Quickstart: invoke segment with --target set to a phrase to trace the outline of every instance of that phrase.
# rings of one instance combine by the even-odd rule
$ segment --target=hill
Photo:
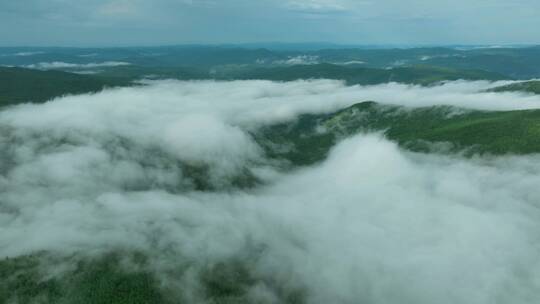
[[[270,157],[288,160],[292,165],[307,165],[323,160],[338,140],[361,132],[380,131],[387,137],[407,149],[419,152],[465,152],[465,155],[484,154],[500,155],[507,154],[523,154],[540,153],[540,110],[500,111],[493,112],[468,110],[447,106],[440,106],[411,109],[400,106],[381,105],[374,102],[363,102],[332,114],[318,115],[302,115],[297,121],[279,124],[261,129],[255,136]],[[284,150],[283,146],[290,147]]]
[[[295,58],[314,58],[313,62],[343,64],[349,62],[362,62],[363,67],[386,69],[384,68],[423,65],[445,67],[456,69],[472,69],[483,70],[501,74],[518,79],[528,79],[540,77],[540,47],[508,47],[504,48],[451,46],[445,47],[417,47],[413,48],[341,46],[320,44],[306,45],[283,45],[261,44],[259,45],[194,45],[147,47],[101,48],[0,48],[0,65],[21,66],[21,67],[43,63],[60,62],[72,64],[88,64],[108,62],[112,61],[147,67],[195,67],[213,68],[225,65],[249,65],[263,67],[271,67]]]
[[[465,80],[501,80],[510,78],[500,74],[478,70],[466,70],[426,66],[416,66],[387,69],[356,67],[325,63],[320,64],[260,67],[256,65],[227,65],[219,66],[209,69],[202,67],[150,67],[133,65],[108,68],[96,75],[100,77],[110,77],[134,80],[150,76],[157,79],[170,78],[188,80],[212,79],[219,80],[255,80],[290,81],[302,79],[329,79],[344,80],[350,85],[371,85],[392,82],[398,82],[402,83],[428,85],[443,81],[464,79]]]
[[[526,82],[521,82],[513,84],[497,87],[490,90],[492,92],[515,92],[519,91],[522,92],[526,92],[536,94],[540,94],[540,81],[524,81]]]
[[[0,259],[0,303],[177,303],[184,290],[163,283],[163,279],[177,279],[187,275],[198,282],[206,303],[250,303],[250,287],[262,282],[280,303],[307,303],[308,296],[302,287],[286,288],[273,278],[257,272],[253,265],[255,259],[264,252],[264,247],[247,248],[246,258],[225,258],[197,272],[193,272],[192,263],[179,263],[174,270],[163,274],[152,271],[152,259],[144,252],[124,250],[111,251],[94,257],[81,252],[68,256],[58,256],[54,253],[40,252],[34,254]],[[540,153],[540,110],[510,111],[491,112],[466,110],[448,106],[437,106],[412,109],[400,106],[384,105],[373,102],[362,102],[330,114],[302,115],[295,121],[268,126],[252,133],[270,158],[286,160],[293,166],[309,165],[324,159],[330,150],[339,140],[361,132],[378,131],[401,146],[413,151],[431,151],[444,152],[465,151],[465,155],[482,154],[521,154]],[[66,263],[71,265],[52,275],[48,271]],[[123,148],[136,149],[125,142]],[[182,255],[174,255],[175,259],[182,260]]]
[[[344,80],[350,85],[358,84],[369,85],[391,82],[397,82],[411,84],[418,84],[427,85],[446,80],[500,80],[508,78],[500,74],[478,70],[461,70],[446,68],[423,66],[402,67],[389,69],[359,68],[324,63],[324,64],[302,65],[298,65],[283,67],[259,68],[233,75],[228,76],[234,79],[260,79],[280,81],[289,81],[301,79],[313,79],[320,78]]]
[[[203,67],[152,67],[132,65],[105,68],[97,74],[85,75],[63,71],[53,70],[46,71],[13,67],[0,67],[0,106],[10,105],[27,102],[44,102],[58,96],[69,94],[79,94],[99,91],[106,87],[127,86],[133,82],[144,78],[159,79],[200,80],[246,80],[257,79],[277,81],[289,81],[303,79],[314,79],[321,78],[343,80],[350,85],[370,85],[386,83],[390,81],[411,84],[430,85],[441,81],[462,79],[471,80],[497,80],[506,79],[504,75],[477,70],[458,70],[454,69],[424,66],[405,67],[389,69],[382,69],[355,67],[349,67],[332,64],[316,64],[312,65],[301,65],[270,67],[264,68],[248,66],[224,66],[210,70]]]
[[[59,71],[43,71],[10,67],[0,67],[0,106],[4,106],[27,102],[44,102],[52,98],[68,94],[79,94],[99,91],[106,87],[125,86],[130,84],[129,80],[103,77],[97,77],[86,75],[82,75]]]

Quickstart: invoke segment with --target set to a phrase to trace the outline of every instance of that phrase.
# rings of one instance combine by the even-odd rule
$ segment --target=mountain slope
[[[403,67],[388,69],[358,68],[349,67],[331,64],[316,64],[312,65],[298,65],[287,67],[260,68],[230,76],[235,79],[260,79],[280,81],[289,81],[301,79],[315,79],[320,78],[344,80],[351,85],[357,84],[368,85],[390,82],[398,82],[402,83],[427,85],[446,80],[500,80],[508,78],[500,74],[478,70],[459,70],[447,68],[424,66]]]
[[[540,94],[540,81],[529,81],[521,82],[513,84],[497,87],[490,90],[492,92],[526,92],[536,94]]]
[[[44,102],[55,97],[68,94],[79,94],[99,91],[106,87],[123,86],[131,84],[126,80],[101,77],[96,77],[58,71],[43,71],[19,68],[5,67],[0,67],[0,106],[12,105],[25,102]]]
[[[540,153],[540,110],[505,111],[493,112],[465,110],[448,106],[441,106],[412,109],[399,106],[380,105],[374,102],[363,102],[332,114],[318,115],[303,115],[295,122],[279,124],[262,129],[256,136],[259,143],[264,146],[269,156],[286,160],[295,165],[307,165],[323,160],[339,139],[362,132],[375,131],[381,132],[388,138],[396,142],[403,147],[413,151],[426,152],[432,151],[441,152],[453,152],[464,151],[469,155],[478,153],[499,155],[506,154],[523,154]]]
[[[178,264],[168,265],[172,270],[164,272],[152,271],[152,255],[132,249],[120,249],[102,253],[96,256],[82,252],[67,256],[59,256],[53,252],[39,252],[34,254],[0,259],[0,303],[176,303],[184,296],[182,287],[191,285],[165,284],[170,281],[182,282],[185,277],[197,283],[200,300],[196,303],[254,303],[249,289],[254,286],[262,286],[273,295],[269,303],[309,303],[309,294],[301,283],[287,281],[284,285],[279,278],[259,271],[254,266],[265,254],[265,246],[248,242],[247,248],[238,248],[243,254],[239,257],[224,257],[200,269],[189,262],[183,262],[181,253],[172,252],[173,258]],[[466,110],[448,106],[438,106],[412,109],[400,106],[383,105],[372,102],[363,102],[330,114],[302,115],[295,121],[266,127],[252,134],[271,158],[287,160],[293,165],[308,165],[322,160],[340,139],[362,132],[379,131],[402,146],[414,151],[466,151],[466,154],[479,153],[501,154],[512,153],[519,154],[540,153],[540,110],[493,112]],[[138,153],[150,166],[152,157],[145,153]],[[164,154],[156,159],[172,171],[174,167],[163,163]],[[124,150],[136,151],[136,146],[126,146]],[[185,226],[189,232],[193,224],[189,221]],[[141,188],[130,191],[152,190]]]

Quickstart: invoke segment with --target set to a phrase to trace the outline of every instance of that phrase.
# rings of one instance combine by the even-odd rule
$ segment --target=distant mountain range
[[[185,67],[211,69],[218,69],[227,66],[241,66],[268,67],[285,65],[325,63],[344,65],[360,65],[364,67],[377,68],[408,67],[418,65],[436,66],[457,69],[472,69],[498,73],[514,79],[528,79],[540,77],[540,48],[536,46],[484,46],[408,47],[347,46],[327,44],[250,44],[244,45],[201,46],[194,45],[180,46],[110,48],[33,48],[28,47],[10,48],[0,48],[0,65],[24,67],[45,67],[53,69],[56,62],[57,69],[67,70],[88,69],[92,65],[114,62],[144,67]],[[96,67],[93,71],[100,72]]]
[[[151,67],[131,65],[108,67],[99,73],[89,75],[79,74],[56,70],[45,71],[33,69],[10,67],[0,67],[0,105],[9,105],[26,102],[43,102],[58,96],[99,91],[106,87],[113,87],[134,85],[134,81],[146,78],[170,78],[186,80],[200,80],[204,79],[227,80],[248,80],[255,79],[281,81],[285,81],[320,78],[342,80],[350,84],[371,85],[392,82],[427,85],[442,81],[462,79],[471,80],[497,80],[508,79],[504,75],[478,70],[461,70],[446,68],[423,66],[400,67],[389,69],[381,69],[358,67],[353,67],[331,64],[315,64],[311,65],[276,66],[272,67],[224,67],[218,70],[211,70],[193,67]]]

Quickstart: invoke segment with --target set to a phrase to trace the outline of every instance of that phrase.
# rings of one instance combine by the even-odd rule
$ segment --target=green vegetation
[[[0,260],[0,304],[14,303],[23,304],[39,303],[70,304],[152,304],[193,303],[184,299],[183,291],[179,285],[189,265],[182,265],[181,260],[161,275],[150,271],[147,256],[139,252],[130,252],[116,251],[96,257],[73,256],[69,258],[54,258],[45,253]],[[266,286],[281,303],[301,304],[305,302],[306,296],[303,289],[281,286],[275,279],[256,276],[249,257],[246,261],[236,259],[221,261],[200,269],[194,283],[200,285],[200,291],[190,290],[191,296],[199,299],[194,302],[203,303],[267,303],[263,300],[253,298],[250,289],[256,286]],[[59,265],[63,267],[60,271],[52,270]],[[159,278],[167,278],[163,283]]]
[[[191,80],[198,80],[207,79],[210,77],[207,69],[194,67],[147,67],[132,65],[120,66],[104,69],[99,73],[94,76],[97,78],[103,78],[114,79],[122,81],[133,81],[146,78],[149,79],[168,79]]]
[[[39,268],[40,264],[38,256],[24,256],[0,261],[0,303],[31,303],[34,299],[39,299],[43,302],[53,303],[60,297],[61,291],[61,285],[56,279],[42,280]]]
[[[0,262],[0,274],[3,279],[0,283],[0,303],[10,303],[14,301],[21,304],[30,303],[74,303],[78,304],[117,303],[173,303],[165,300],[159,289],[159,285],[154,276],[147,272],[140,270],[127,270],[120,265],[121,259],[140,265],[145,264],[145,257],[139,254],[129,254],[121,257],[117,252],[95,259],[90,258],[77,261],[63,260],[66,264],[74,263],[74,267],[60,274],[54,275],[47,274],[52,270],[46,267],[48,263],[56,263],[44,254],[18,257],[13,259],[6,259]]]
[[[99,91],[106,87],[125,86],[130,84],[128,80],[103,77],[97,77],[57,71],[42,71],[18,68],[0,67],[0,107],[10,105],[27,102],[44,102],[58,96],[69,94],[79,94]]]
[[[441,106],[410,109],[404,107],[380,105],[374,102],[363,102],[332,114],[318,115],[303,115],[295,122],[279,124],[261,129],[255,136],[270,157],[284,159],[295,165],[308,165],[324,159],[339,139],[361,132],[380,131],[389,139],[395,141],[401,146],[413,151],[426,152],[454,152],[465,151],[465,155],[480,154],[491,154],[495,155],[540,153],[540,110],[505,111],[493,112],[465,110],[447,106]]]
[[[121,258],[140,265],[144,263],[144,257],[139,254],[134,254],[123,256],[116,254],[109,254],[96,259],[73,261],[66,259],[62,262],[67,264],[74,263],[73,269],[66,269],[64,273],[56,275],[47,274],[52,270],[47,265],[59,262],[44,254],[37,255],[25,256],[0,261],[0,303],[75,303],[79,304],[118,303],[167,303],[158,291],[158,282],[151,274],[140,270],[127,270],[121,267],[120,262]]]
[[[540,74],[540,58],[539,54],[540,48],[532,48],[510,48],[488,49],[475,49],[461,52],[448,56],[437,56],[425,61],[426,64],[449,67],[460,69],[466,68],[471,69],[479,69],[503,74],[516,79],[529,79],[538,77]]]
[[[515,92],[517,91],[522,92],[526,92],[536,94],[540,94],[540,81],[528,81],[524,82],[521,82],[503,86],[497,87],[490,90],[488,91],[495,92]]]
[[[349,67],[332,64],[315,64],[313,65],[298,65],[286,67],[259,68],[236,75],[228,76],[233,79],[260,79],[282,81],[289,81],[301,79],[315,79],[319,78],[345,80],[350,85],[358,84],[365,85],[369,85],[393,82],[427,85],[447,80],[497,80],[508,79],[504,75],[478,70],[459,70],[448,68],[421,66],[403,67],[388,69],[358,68]]]
[[[227,65],[217,66],[210,69],[190,67],[162,67],[124,66],[108,68],[95,76],[127,80],[136,80],[144,78],[152,78],[161,79],[170,78],[184,80],[200,80],[205,79],[228,80],[259,80],[290,81],[302,79],[330,79],[343,80],[350,84],[372,85],[393,82],[412,84],[428,85],[443,81],[464,79],[465,80],[501,80],[509,78],[500,74],[477,70],[464,70],[427,66],[416,66],[387,69],[352,67],[334,64],[324,63],[323,64],[261,67],[254,65]]]
[[[43,71],[18,68],[0,67],[0,107],[29,102],[43,102],[62,95],[97,92],[107,87],[128,86],[143,78],[157,79],[170,78],[185,80],[214,79],[218,80],[255,79],[286,81],[321,78],[343,80],[348,84],[374,85],[392,81],[410,84],[428,85],[447,80],[499,80],[540,74],[537,65],[527,64],[538,60],[539,49],[511,50],[507,49],[458,51],[442,48],[402,50],[328,50],[305,52],[277,52],[260,49],[244,50],[233,48],[188,48],[173,47],[159,49],[164,55],[140,55],[140,53],[153,53],[155,49],[115,49],[87,60],[98,62],[109,60],[127,61],[132,65],[104,68],[96,75],[83,75],[61,71]],[[305,303],[308,296],[300,286],[283,286],[276,278],[260,275],[255,269],[257,254],[203,265],[192,265],[178,257],[178,264],[159,274],[153,272],[149,257],[140,252],[114,252],[91,257],[81,254],[57,259],[46,253],[0,259],[0,304],[16,303],[20,304],[41,303],[77,304],[178,303],[186,302],[182,283],[188,269],[190,277],[199,284],[190,290],[201,303],[266,303],[253,300],[252,287],[263,286],[281,303]],[[468,110],[447,106],[412,108],[363,102],[333,113],[300,116],[294,121],[267,126],[253,132],[253,136],[271,160],[282,160],[291,167],[309,165],[322,161],[340,140],[362,132],[379,132],[405,149],[418,152],[459,153],[469,156],[480,154],[500,155],[540,153],[540,110],[504,111],[493,112]],[[210,167],[204,164],[185,164],[168,155],[158,155],[162,164],[141,160],[141,166],[165,166],[171,170],[181,169],[185,177],[180,185],[165,185],[163,189],[172,193],[185,190],[210,191],[254,188],[262,182],[247,168],[216,183],[211,180]],[[82,63],[80,53],[104,53],[102,49],[75,50],[45,49],[47,53],[39,55],[37,60]],[[290,66],[271,63],[307,53],[319,57],[321,62],[366,61],[368,67],[348,66],[326,63]],[[521,91],[540,94],[540,81],[528,81],[495,88],[492,92]],[[152,189],[153,184],[144,182],[127,186],[128,190],[141,191]],[[125,150],[136,150],[136,144],[121,141],[111,143],[111,150],[117,150],[122,143]],[[26,65],[31,58],[5,56],[16,64]],[[403,61],[411,65],[397,67],[396,61]],[[148,155],[149,151],[141,151],[140,156]],[[260,59],[268,63],[254,64]]]
[[[393,67],[407,67],[419,65],[446,67],[459,70],[464,69],[481,70],[504,75],[511,78],[527,80],[540,77],[540,47],[482,48],[442,47],[398,48],[360,48],[356,46],[341,46],[320,44],[307,46],[299,44],[282,45],[276,44],[253,44],[249,45],[208,46],[198,45],[148,47],[106,48],[0,48],[0,65],[19,66],[26,66],[43,62],[63,62],[75,64],[97,63],[110,61],[127,62],[137,67],[170,69],[179,67],[203,69],[208,70],[223,66],[273,67],[292,58],[307,56],[314,58],[321,63],[344,63],[354,61],[363,62],[362,66],[371,68],[382,69]],[[19,52],[36,53],[31,56],[16,56]]]
[[[259,79],[281,81],[286,81],[302,79],[316,79],[321,78],[343,80],[350,84],[371,85],[385,83],[390,81],[411,84],[430,85],[441,81],[462,79],[471,80],[485,79],[492,80],[506,79],[501,75],[484,71],[470,70],[457,70],[453,69],[423,66],[406,67],[390,69],[356,68],[330,64],[318,64],[316,65],[300,65],[280,67],[255,68],[251,66],[223,66],[212,69],[189,67],[148,67],[131,65],[105,68],[99,73],[94,75],[83,75],[60,71],[45,71],[17,68],[0,67],[0,106],[11,105],[28,102],[43,102],[62,95],[96,92],[108,87],[127,86],[132,85],[134,81],[146,78],[153,79],[164,79],[168,78],[184,80],[201,80],[205,79],[228,80],[240,80]]]
[[[214,79],[219,80],[250,80],[255,79],[259,80],[290,81],[302,79],[330,79],[343,80],[352,85],[356,84],[367,85],[380,84],[390,82],[396,82],[412,84],[428,85],[443,81],[464,79],[465,80],[501,80],[509,78],[500,74],[477,70],[464,70],[427,66],[402,67],[389,69],[382,69],[344,66],[335,64],[323,63],[324,64],[302,65],[259,67],[255,65],[228,65],[218,66],[211,69],[184,67],[173,67],[163,68],[157,67],[125,66],[109,68],[96,76],[130,80],[145,78],[155,78],[159,79],[170,78],[184,80]]]
[[[157,280],[149,273],[142,270],[126,270],[126,267],[121,267],[121,259],[127,259],[133,268],[144,267],[146,260],[144,256],[140,254],[134,254],[122,256],[116,252],[97,259],[85,261],[79,261],[73,273],[63,278],[70,281],[66,283],[68,292],[65,297],[72,303],[104,303],[143,303],[147,304],[156,303],[165,303],[163,296],[158,289],[159,286]]]

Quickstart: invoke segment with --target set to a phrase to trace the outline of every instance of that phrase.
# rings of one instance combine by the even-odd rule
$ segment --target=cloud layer
[[[80,64],[63,62],[57,61],[52,62],[42,62],[35,64],[27,65],[23,67],[34,69],[42,69],[46,70],[53,69],[92,69],[96,68],[111,67],[131,65],[128,62],[110,61],[96,63],[92,63]]]
[[[393,84],[370,87],[346,87],[341,82],[321,80],[278,83],[263,81],[215,82],[159,81],[144,87],[115,89],[96,94],[60,98],[41,105],[22,105],[0,111],[0,220],[0,256],[14,256],[45,250],[65,256],[77,251],[89,254],[117,249],[140,250],[152,257],[156,271],[162,273],[189,262],[195,272],[228,259],[248,260],[251,271],[286,286],[305,289],[308,303],[537,303],[540,284],[540,195],[536,190],[540,180],[540,156],[476,159],[408,153],[376,134],[354,136],[337,145],[326,161],[313,167],[283,174],[266,159],[248,132],[262,125],[293,118],[302,113],[329,112],[365,99],[409,105],[452,104],[485,109],[538,108],[538,97],[515,94],[477,93],[495,84],[480,82],[455,82],[431,89]],[[189,171],[182,164],[200,165],[210,168],[209,179],[216,184],[246,170],[266,181],[264,185],[247,190],[194,191]],[[254,298],[264,303],[274,303],[264,286],[250,286]],[[197,280],[185,273],[176,284],[197,284]]]

